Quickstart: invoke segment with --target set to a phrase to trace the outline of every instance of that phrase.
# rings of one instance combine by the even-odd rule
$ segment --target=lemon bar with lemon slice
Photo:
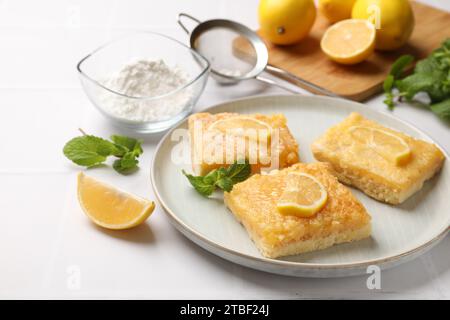
[[[423,187],[424,182],[434,176],[442,167],[444,160],[444,156],[441,150],[432,143],[416,139],[405,134],[391,129],[369,120],[357,113],[351,113],[345,120],[330,129],[321,137],[312,144],[312,151],[316,160],[330,162],[340,181],[346,184],[354,186],[377,200],[392,204],[400,204]]]
[[[283,168],[295,163],[299,162],[298,145],[288,128],[286,118],[281,114],[268,115],[256,114],[220,113],[216,114],[204,113],[198,113],[190,116],[188,121],[191,149],[191,156],[193,169],[196,174],[203,175],[214,169],[232,164],[237,161],[246,160],[250,163],[253,173],[260,172],[262,168],[269,168],[274,169]]]
[[[370,236],[371,230],[370,217],[363,205],[354,197],[349,189],[338,182],[331,169],[331,165],[324,163],[315,163],[309,164],[297,163],[286,169],[272,171],[268,174],[256,174],[243,182],[236,184],[231,191],[224,194],[225,203],[235,216],[243,225],[262,254],[267,257],[274,258],[327,248],[339,243],[348,242],[362,239]]]

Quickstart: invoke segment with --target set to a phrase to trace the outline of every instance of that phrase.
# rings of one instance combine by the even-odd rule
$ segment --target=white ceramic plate
[[[418,256],[436,244],[446,236],[450,223],[449,197],[450,191],[450,172],[449,165],[445,164],[443,170],[434,178],[425,184],[424,188],[400,206],[391,206],[375,201],[353,188],[352,191],[365,206],[372,217],[373,232],[371,238],[348,244],[341,244],[324,250],[278,259],[264,258],[257,250],[244,229],[227,209],[220,198],[207,199],[197,194],[182,174],[181,169],[192,171],[189,164],[181,165],[175,164],[172,160],[173,147],[180,142],[171,140],[173,129],[162,140],[157,148],[151,170],[152,183],[157,197],[174,226],[191,240],[207,250],[223,258],[248,267],[279,274],[309,277],[331,277],[346,276],[366,273],[368,265],[377,265],[383,269],[394,266]],[[328,128],[344,119],[350,112],[357,111],[365,116],[382,124],[421,139],[433,142],[427,135],[414,127],[391,116],[374,111],[358,103],[333,98],[301,96],[292,95],[249,98],[221,104],[208,109],[210,113],[227,112],[252,113],[282,113],[286,116],[290,130],[299,143],[301,160],[305,162],[315,161],[308,146]],[[188,128],[186,119],[175,128]]]

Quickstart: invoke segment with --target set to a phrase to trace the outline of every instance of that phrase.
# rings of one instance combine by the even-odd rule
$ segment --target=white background
[[[450,298],[450,236],[430,251],[412,262],[382,273],[382,290],[367,290],[365,276],[339,279],[305,279],[284,277],[251,270],[225,261],[197,247],[172,228],[159,205],[146,224],[133,230],[118,232],[101,230],[88,221],[80,209],[76,197],[76,173],[80,170],[63,157],[61,150],[65,142],[78,134],[78,126],[93,134],[103,136],[121,132],[103,119],[88,101],[79,84],[75,67],[77,61],[99,45],[118,34],[133,30],[151,30],[167,34],[185,42],[187,37],[178,27],[175,20],[177,12],[186,11],[202,19],[221,17],[234,19],[255,28],[257,0],[223,0],[61,1],[17,1],[0,0],[0,106],[1,110],[0,141],[1,162],[0,171],[0,298],[220,298],[227,299],[250,298]],[[161,136],[146,137],[140,172],[131,176],[120,176],[109,168],[90,170],[90,174],[147,198],[154,199],[149,178],[149,168],[155,147]],[[226,88],[220,87],[211,80],[197,106],[196,111],[223,101],[250,95],[285,92],[250,81]],[[412,123],[429,134],[448,151],[450,150],[449,127],[428,111],[411,106],[401,106],[394,110],[394,115]],[[369,101],[367,107],[387,112],[380,96]],[[425,1],[450,11],[450,1]],[[74,280],[79,274],[80,283]]]

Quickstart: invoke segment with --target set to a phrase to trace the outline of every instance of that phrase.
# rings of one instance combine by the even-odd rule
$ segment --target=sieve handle
[[[191,31],[186,27],[182,20],[184,19],[182,18],[186,18],[199,24],[201,23],[201,21],[190,15],[185,13],[179,13],[178,16],[177,21],[178,23],[185,32],[189,35],[190,35]]]
[[[312,91],[313,92],[318,93],[322,95],[339,98],[343,98],[342,97],[326,89],[316,85],[308,81],[298,77],[295,75],[282,69],[275,67],[271,65],[267,65],[266,67],[266,71],[270,73],[280,77],[291,82],[300,84],[303,87]]]
[[[262,82],[272,85],[290,92],[296,94],[301,94],[301,93],[290,88],[286,86],[272,80],[271,79],[260,76],[258,76],[254,78]]]

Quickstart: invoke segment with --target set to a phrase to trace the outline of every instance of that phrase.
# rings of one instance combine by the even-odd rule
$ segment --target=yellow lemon
[[[309,33],[314,23],[316,16],[316,8],[313,0],[261,0],[259,6],[258,13],[260,26],[263,37],[275,44],[286,45],[297,43],[306,37]]]
[[[387,160],[399,166],[406,164],[411,158],[411,149],[404,139],[385,130],[375,128],[362,126],[355,126],[348,129],[354,138],[368,147]]]
[[[370,56],[374,51],[375,47],[376,31],[374,26],[368,20],[348,19],[337,23],[328,28],[321,40],[321,50],[331,59],[342,64],[354,64],[362,62]]]
[[[334,23],[342,20],[351,18],[352,10],[354,4],[356,0],[319,0],[319,11],[330,21],[328,22]]]
[[[370,21],[376,26],[377,30],[376,49],[388,51],[397,49],[403,46],[409,39],[413,31],[415,23],[414,20],[414,15],[410,4],[408,0],[357,0],[353,7],[352,14],[352,18],[359,19],[366,19]]]
[[[145,221],[153,211],[155,206],[154,202],[143,199],[115,188],[86,175],[79,173],[78,178],[78,199],[81,206],[86,214],[95,224],[108,229],[126,229],[134,227]]]
[[[321,210],[327,201],[328,196],[325,187],[314,177],[304,173],[292,172],[287,175],[285,189],[281,197],[277,203],[277,210],[284,215],[293,215],[301,217],[309,217]]]

